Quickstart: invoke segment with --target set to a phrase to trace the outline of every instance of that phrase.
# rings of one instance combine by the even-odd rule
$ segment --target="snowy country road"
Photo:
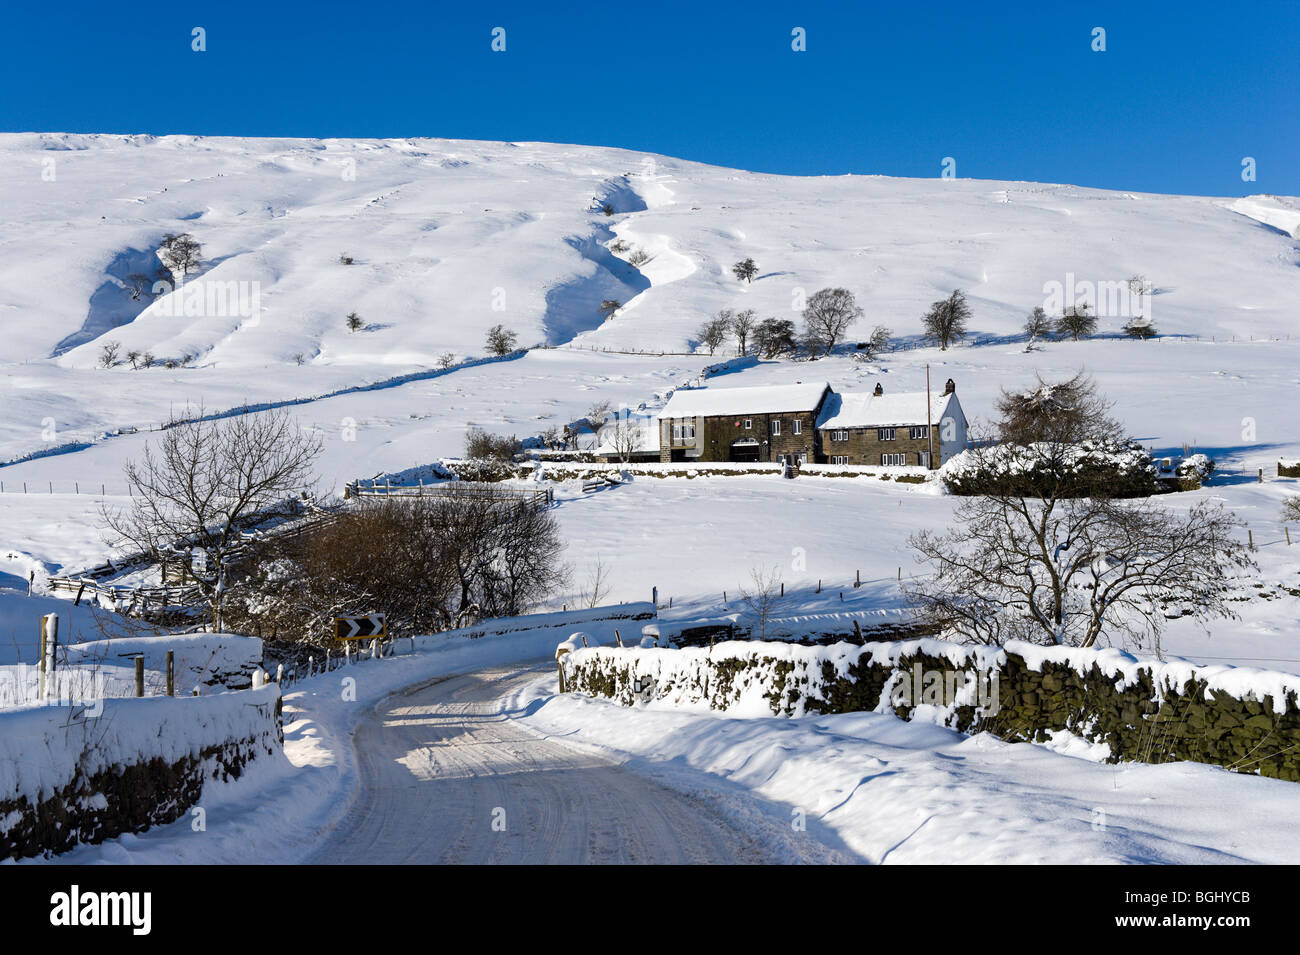
[[[705,799],[668,789],[613,762],[541,736],[508,714],[510,694],[553,669],[550,664],[492,669],[434,680],[389,698],[354,733],[362,789],[352,809],[310,861],[321,863],[748,863],[789,861],[778,826],[734,826]],[[801,854],[808,862],[845,861],[835,850],[807,844]]]

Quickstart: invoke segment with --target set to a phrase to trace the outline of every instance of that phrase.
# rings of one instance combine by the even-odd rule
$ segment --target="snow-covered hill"
[[[1271,196],[1237,200],[1109,192],[1070,186],[983,181],[762,175],[609,148],[435,140],[288,140],[52,134],[0,135],[0,202],[0,318],[8,361],[56,357],[61,365],[92,368],[105,337],[161,358],[195,355],[199,365],[241,366],[277,364],[417,366],[450,351],[460,357],[482,353],[485,329],[499,321],[518,332],[522,344],[578,342],[612,349],[683,350],[703,316],[721,307],[749,307],[788,318],[800,295],[830,284],[852,288],[867,311],[866,322],[914,335],[924,306],[958,286],[968,290],[979,332],[1013,332],[1052,281],[1119,282],[1141,273],[1155,286],[1145,305],[1165,333],[1250,337],[1290,332],[1300,287],[1295,201]],[[257,282],[256,315],[167,314],[169,302],[133,298],[122,286],[132,274],[152,272],[161,235],[184,230],[203,244],[205,282]],[[753,284],[738,283],[729,267],[751,255],[761,270]],[[627,305],[607,322],[598,307],[607,298]],[[355,310],[368,326],[350,334],[344,317]],[[638,249],[650,257],[637,269],[626,261]],[[608,248],[619,239],[629,247],[617,255]]]

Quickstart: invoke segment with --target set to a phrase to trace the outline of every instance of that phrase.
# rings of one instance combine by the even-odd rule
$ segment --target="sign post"
[[[378,638],[381,640],[386,639],[386,614],[379,613],[360,616],[334,617],[335,639],[343,641]]]

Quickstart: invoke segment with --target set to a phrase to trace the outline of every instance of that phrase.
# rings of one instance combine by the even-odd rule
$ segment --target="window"
[[[748,418],[745,418],[743,424],[744,429],[748,430],[752,430],[752,419]]]
[[[802,433],[802,423],[801,419],[794,419],[792,423],[792,434],[799,435]]]
[[[687,422],[677,422],[672,425],[672,439],[674,443],[682,443],[688,441],[694,441],[696,428],[694,420]]]
[[[845,455],[832,455],[830,461],[831,464],[836,465],[845,465],[849,464],[849,456]]]
[[[771,423],[771,434],[778,437],[781,433],[781,421],[778,419],[773,419]]]
[[[890,441],[895,440],[895,428],[878,428],[878,440],[883,441]]]
[[[843,442],[849,440],[849,432],[846,430],[837,430],[831,432],[831,440]]]
[[[901,466],[906,464],[906,455],[901,453],[887,453],[881,455],[881,462],[882,466]]]
[[[929,435],[929,426],[912,426],[910,429],[910,437],[913,439],[928,439]]]

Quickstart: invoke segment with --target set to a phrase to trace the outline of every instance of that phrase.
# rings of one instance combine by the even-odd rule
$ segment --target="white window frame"
[[[743,422],[743,426],[745,430],[752,430],[752,418],[745,418]]]
[[[771,436],[781,436],[781,419],[772,419],[771,424]]]
[[[676,444],[683,443],[687,441],[694,441],[696,436],[696,425],[693,420],[674,422],[672,426],[672,442]]]
[[[881,458],[881,466],[891,467],[892,466],[906,466],[906,453],[882,453]]]
[[[834,465],[849,465],[849,455],[832,455],[830,463]]]
[[[892,427],[882,427],[877,429],[879,441],[891,441],[896,440],[896,429]]]
[[[928,426],[911,426],[910,431],[910,437],[915,440],[929,439]]]
[[[792,427],[791,431],[792,435],[802,435],[802,420],[797,418],[792,420]]]

